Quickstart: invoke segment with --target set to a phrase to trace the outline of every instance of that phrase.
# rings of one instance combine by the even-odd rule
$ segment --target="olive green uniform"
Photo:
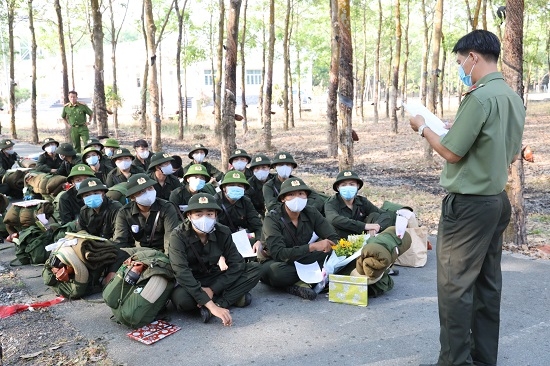
[[[111,164],[107,165],[105,163],[103,159],[102,158],[99,162],[99,168],[97,172],[94,171],[95,177],[99,179],[102,183],[106,183],[109,172],[113,169]]]
[[[213,301],[220,306],[226,308],[232,305],[258,284],[260,273],[260,265],[256,262],[245,263],[232,240],[229,228],[217,223],[213,232],[209,233],[207,243],[203,245],[196,233],[192,228],[190,221],[186,219],[171,235],[168,251],[171,265],[176,277],[177,285],[172,294],[172,301],[179,311],[189,311],[197,309],[197,304],[202,306],[211,300],[201,287],[208,287],[214,292]],[[224,256],[228,269],[224,271],[220,270],[218,263],[220,256]],[[203,262],[202,266],[191,247],[192,245]]]
[[[378,208],[366,198],[362,196],[355,196],[352,206],[352,210],[348,207],[338,192],[336,194],[329,198],[325,204],[325,215],[328,221],[334,228],[341,238],[345,238],[349,235],[356,234],[363,234],[366,223],[375,223],[381,226],[380,232],[393,225],[391,217],[386,211]]]
[[[262,223],[259,215],[248,197],[244,196],[231,204],[223,192],[218,192],[215,197],[222,210],[218,216],[217,221],[222,224],[229,227],[229,228],[233,234],[241,229],[245,229],[249,233],[253,233],[255,237],[255,241],[260,239],[261,235]]]
[[[199,163],[205,167],[210,177],[214,177],[219,183],[222,179],[224,174],[210,163],[205,161],[201,162],[203,163]],[[190,163],[186,165],[183,169],[184,172],[188,172],[187,171],[191,165],[196,164],[193,160]]]
[[[62,119],[66,119],[71,127],[70,133],[72,142],[74,147],[77,152],[81,152],[81,143],[80,139],[82,138],[84,145],[89,139],[89,130],[87,126],[87,115],[92,117],[93,113],[92,110],[85,104],[78,102],[74,105],[67,103],[64,107],[61,115]]]
[[[508,168],[515,154],[520,152],[525,116],[525,109],[519,96],[507,86],[500,72],[495,72],[482,77],[467,93],[459,106],[453,126],[441,140],[441,144],[461,158],[457,163],[446,163],[441,175],[440,184],[450,192],[443,200],[436,247],[437,265],[437,280],[441,347],[438,364],[445,365],[497,364],[502,278],[500,263],[502,252],[502,234],[510,221],[511,207],[504,189],[507,180]]]
[[[63,160],[60,165],[57,172],[58,175],[62,175],[66,177],[69,175],[72,169],[75,165],[82,164],[81,155],[77,155],[72,157],[72,161],[70,162],[66,160]]]
[[[178,178],[171,174],[166,176],[165,180],[163,185],[161,186],[156,177],[155,171],[148,172],[149,177],[157,182],[154,186],[157,193],[157,197],[162,199],[169,200],[171,193],[176,189],[183,186],[182,185]]]
[[[81,211],[81,209],[84,205],[82,198],[78,197],[76,187],[73,186],[69,189],[63,193],[59,200],[59,207],[58,207],[60,222],[63,225],[78,219]]]
[[[60,159],[58,154],[54,154],[54,157],[50,156],[47,152],[43,152],[45,153],[40,154],[37,160],[37,164],[34,169],[39,172],[50,173],[52,169],[57,169],[61,166],[62,160]],[[57,172],[53,174],[59,174]]]
[[[105,183],[107,187],[111,187],[117,184],[128,181],[128,178],[122,173],[118,167],[110,171],[107,175],[106,181]],[[133,165],[131,165],[129,171],[131,175],[129,176],[140,173],[145,173],[145,171],[138,167]]]
[[[154,155],[150,152],[149,156],[145,159],[142,159],[145,161],[143,162],[136,157],[132,162],[132,166],[134,166],[142,169],[146,172],[149,168],[150,160],[151,162],[151,156]]]
[[[14,164],[18,161],[19,157],[15,151],[13,154],[7,154],[0,150],[0,183],[3,179],[7,171],[7,170],[11,169]],[[10,187],[7,183],[2,183],[0,186],[0,193],[2,193],[15,198],[19,198],[23,197],[22,190],[15,190]]]
[[[333,228],[319,212],[313,207],[307,206],[300,212],[297,228],[291,221],[287,214],[282,202],[277,207],[266,214],[263,225],[263,238],[265,242],[265,248],[268,252],[270,258],[263,263],[261,281],[275,287],[285,287],[295,284],[299,279],[294,265],[294,261],[304,264],[309,264],[317,261],[322,268],[325,258],[331,253],[324,253],[319,251],[309,252],[309,242],[315,232],[320,239],[328,239],[336,243],[340,239]]]
[[[183,186],[179,187],[171,192],[169,199],[169,201],[175,205],[183,212],[187,206],[190,198],[195,194],[190,192],[187,185],[185,183]],[[206,193],[210,194],[214,196],[216,195],[216,190],[211,184],[207,183],[203,188],[195,193]]]
[[[249,188],[245,191],[245,195],[250,198],[256,210],[261,216],[263,218],[265,215],[266,210],[264,197],[263,194],[263,185],[267,182],[276,176],[270,173],[265,181],[263,182],[259,180],[253,175],[248,180],[249,184],[250,184]]]
[[[116,221],[116,217],[122,205],[120,202],[111,200],[105,196],[101,205],[99,208],[99,212],[85,205],[81,208],[79,222],[81,228],[89,233],[89,234],[108,239],[112,239],[114,232],[114,224]]]
[[[169,238],[171,233],[179,224],[177,211],[171,203],[165,200],[157,198],[150,208],[149,215],[147,219],[142,215],[136,202],[130,202],[120,209],[115,222],[115,228],[112,241],[121,248],[128,247],[135,247],[138,241],[140,247],[150,247],[165,252],[167,251]],[[133,225],[138,228],[137,233],[132,230]],[[154,233],[152,232],[155,225],[155,221],[157,221]]]
[[[277,207],[279,202],[277,198],[280,192],[282,183],[276,174],[271,180],[266,181],[262,188],[266,211],[269,211]],[[325,199],[319,193],[312,189],[308,197],[308,205],[316,208],[320,213],[324,213],[324,207]],[[295,178],[292,174],[288,179]]]

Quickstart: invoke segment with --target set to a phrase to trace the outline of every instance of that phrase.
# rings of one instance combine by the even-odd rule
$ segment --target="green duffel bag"
[[[103,298],[105,302],[112,309],[114,320],[135,329],[150,323],[165,306],[171,294],[175,282],[174,275],[167,256],[163,253],[154,249],[132,248],[126,249],[131,255],[118,270],[116,274],[103,291]]]

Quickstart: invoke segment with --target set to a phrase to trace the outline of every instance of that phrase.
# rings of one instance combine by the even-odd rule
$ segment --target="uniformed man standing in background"
[[[65,104],[61,116],[70,129],[70,134],[73,145],[76,151],[81,153],[81,143],[80,139],[82,139],[85,144],[89,139],[89,130],[87,126],[92,121],[93,113],[91,109],[85,104],[78,102],[77,92],[73,90],[69,92],[68,96],[69,100],[69,103]],[[88,124],[86,121],[86,115],[89,116]]]

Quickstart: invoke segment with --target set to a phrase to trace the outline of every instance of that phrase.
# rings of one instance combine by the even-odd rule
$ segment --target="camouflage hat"
[[[7,148],[11,148],[15,145],[14,144],[11,139],[2,139],[4,140],[0,140],[0,150],[9,149]]]
[[[95,152],[99,157],[101,160],[102,154],[102,153],[91,146],[88,146],[82,153],[82,161],[85,161],[87,154],[89,154],[91,152]]]
[[[252,169],[255,167],[264,165],[271,166],[271,161],[266,155],[260,154],[259,154],[252,156],[249,168]]]
[[[233,160],[234,159],[238,157],[243,157],[247,159],[247,160],[249,164],[251,160],[251,156],[247,154],[248,153],[244,150],[242,149],[238,149],[233,152],[233,154],[229,157],[228,162],[231,164]]]
[[[215,197],[207,193],[196,193],[189,199],[187,208],[186,208],[185,212],[189,212],[194,210],[211,209],[217,210],[220,213],[221,209],[217,202]]]
[[[292,164],[295,169],[297,166],[297,164],[291,154],[287,152],[280,152],[276,154],[272,160],[271,165],[272,168],[276,166],[278,164],[284,164],[282,163]]]
[[[333,184],[333,187],[334,191],[338,192],[338,186],[342,181],[349,180],[353,180],[357,181],[358,185],[358,189],[359,191],[362,187],[364,182],[362,181],[354,171],[349,170],[345,170],[338,173],[336,180]]]
[[[129,157],[133,160],[135,158],[133,154],[126,148],[120,148],[116,150],[115,150],[113,155],[111,158],[111,159],[114,163],[116,160],[117,159],[123,157]]]
[[[97,138],[91,138],[86,141],[86,146],[85,144],[84,149],[86,149],[94,145],[99,145],[101,150],[104,146]]]
[[[305,191],[309,197],[311,190],[300,178],[293,177],[295,178],[290,178],[286,180],[282,183],[280,192],[277,199],[280,201],[285,195],[291,192],[298,191]]]
[[[233,170],[228,172],[227,172],[223,178],[222,182],[219,185],[221,189],[224,185],[225,185],[233,183],[236,184],[241,184],[245,186],[245,189],[249,187],[250,185],[247,180],[245,174],[239,171]]]
[[[59,146],[59,142],[52,138],[48,137],[49,138],[44,139],[42,147],[42,150],[45,150],[45,147],[50,144],[53,143],[55,143],[57,147]]]
[[[206,177],[206,181],[210,179],[210,175],[207,171],[206,167],[201,164],[192,164],[188,169],[183,178],[186,179],[188,176],[193,175],[202,175]]]
[[[88,178],[83,181],[82,181],[80,185],[77,193],[77,197],[79,197],[83,194],[88,192],[99,191],[103,191],[107,192],[108,188],[97,178]]]
[[[149,177],[144,173],[139,173],[133,175],[128,179],[126,197],[129,197],[138,192],[155,185],[157,182]]]
[[[95,177],[95,174],[91,168],[86,164],[78,164],[73,167],[72,168],[69,175],[68,175],[67,179],[77,176],[86,176]]]
[[[106,147],[116,148],[116,149],[120,148],[119,142],[116,139],[112,138],[108,138],[103,142],[103,146]]]
[[[154,170],[154,167],[158,165],[162,164],[166,162],[173,161],[174,159],[170,154],[166,153],[165,153],[161,151],[156,153],[152,155],[149,165],[148,170]]]
[[[72,144],[68,143],[61,143],[57,148],[55,152],[57,154],[65,156],[75,156],[78,154],[77,153]]]
[[[191,159],[193,159],[193,154],[198,150],[204,150],[205,152],[205,156],[208,155],[208,149],[203,145],[199,143],[194,145],[193,144],[192,150],[189,152],[188,157]]]

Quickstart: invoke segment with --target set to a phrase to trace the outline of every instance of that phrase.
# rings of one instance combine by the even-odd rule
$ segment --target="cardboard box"
[[[349,304],[360,306],[368,306],[368,285],[369,280],[367,277],[349,276],[330,274],[329,277],[329,301],[333,302]]]

